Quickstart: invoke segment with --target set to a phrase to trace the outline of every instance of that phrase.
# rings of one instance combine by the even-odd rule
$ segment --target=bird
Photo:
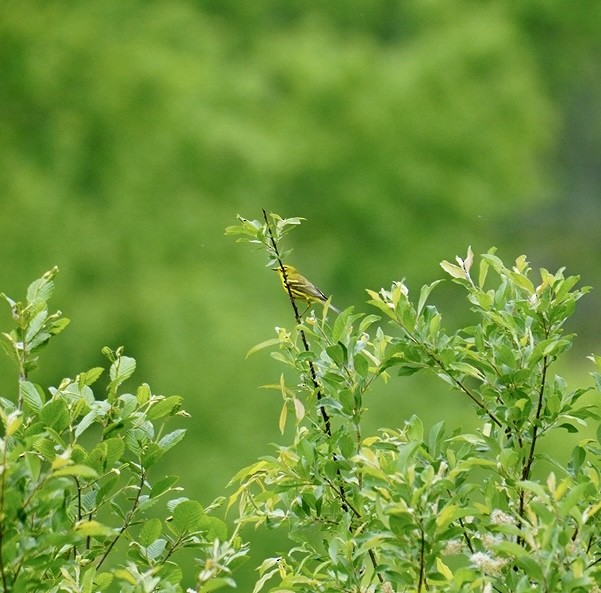
[[[306,278],[300,274],[296,268],[290,265],[283,264],[279,267],[273,269],[278,272],[284,291],[289,292],[293,299],[305,301],[310,304],[314,302],[326,302],[328,299],[323,292]],[[337,308],[330,304],[329,306],[335,313],[340,314],[340,312]],[[284,269],[288,286],[287,288],[282,269]]]

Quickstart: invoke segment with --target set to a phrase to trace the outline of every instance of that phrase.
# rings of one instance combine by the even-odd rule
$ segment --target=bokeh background
[[[21,299],[29,282],[57,263],[60,268],[54,302],[73,322],[49,347],[33,379],[47,386],[104,362],[99,349],[123,345],[138,362],[137,382],[147,381],[157,393],[182,394],[192,418],[181,422],[190,432],[165,471],[181,474],[189,495],[206,503],[224,493],[229,477],[283,440],[277,429],[280,396],[259,386],[277,381],[281,370],[266,352],[245,358],[252,345],[274,336],[274,327],[292,323],[288,302],[263,255],[224,236],[224,227],[236,223],[236,214],[260,219],[261,209],[308,219],[289,239],[293,262],[334,298],[335,305],[367,311],[365,288],[377,289],[405,276],[412,290],[441,276],[438,261],[465,254],[468,244],[479,254],[495,244],[506,261],[526,252],[534,268],[563,266],[597,289],[583,301],[569,329],[580,335],[564,371],[572,380],[587,384],[585,354],[600,349],[601,269],[601,5],[598,1],[524,0],[515,3],[454,0],[237,1],[233,0],[105,0],[101,2],[4,0],[0,22],[0,291]],[[444,416],[450,424],[469,422],[468,405],[431,378],[419,376],[380,387],[370,404],[370,427],[398,424],[416,411],[431,423]],[[440,291],[437,302],[453,327],[469,315],[459,289],[451,284]],[[281,538],[250,533],[256,544],[240,588],[249,591],[254,566],[283,545]],[[0,394],[11,397],[17,385],[13,368],[0,359]],[[11,328],[7,306],[0,309],[2,331]]]

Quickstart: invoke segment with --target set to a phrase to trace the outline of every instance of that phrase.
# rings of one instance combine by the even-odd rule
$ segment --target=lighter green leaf
[[[186,429],[177,429],[165,435],[159,440],[158,445],[165,451],[171,448],[183,439],[186,433]]]
[[[247,352],[246,357],[247,358],[253,354],[259,351],[272,346],[279,345],[281,341],[279,338],[274,338],[262,342],[254,346]]]
[[[127,356],[121,356],[110,366],[110,377],[112,381],[117,381],[118,383],[122,383],[134,373],[136,367],[136,363],[135,359]]]
[[[440,265],[445,271],[454,278],[467,280],[467,276],[466,272],[460,267],[445,260],[440,263]]]
[[[182,401],[182,396],[171,396],[166,398],[158,400],[152,403],[147,413],[147,418],[150,420],[154,420],[169,415],[173,415],[179,411]]]
[[[172,524],[178,534],[179,533],[187,532],[186,533],[197,531],[200,527],[201,521],[205,514],[204,510],[201,504],[196,501],[189,500],[180,503],[174,508],[173,515]]]
[[[75,532],[82,536],[110,536],[114,534],[114,530],[111,528],[95,520],[89,521],[82,521],[78,522],[75,526]]]
[[[98,476],[97,472],[92,468],[88,466],[80,464],[73,464],[71,465],[66,465],[62,467],[53,472],[53,476],[75,476],[85,478],[97,478]]]
[[[24,380],[19,382],[19,396],[34,412],[39,413],[43,405],[43,402],[40,393],[34,384],[28,381]]]
[[[139,543],[143,546],[147,547],[159,537],[162,531],[162,525],[161,521],[157,518],[153,518],[144,522],[144,523],[139,535]]]
[[[454,520],[459,516],[459,509],[458,505],[454,504],[447,504],[437,515],[436,520],[436,524],[439,529],[444,529]]]
[[[433,289],[439,284],[445,280],[440,279],[428,285],[424,285],[421,289],[417,307],[417,315],[420,315]]]

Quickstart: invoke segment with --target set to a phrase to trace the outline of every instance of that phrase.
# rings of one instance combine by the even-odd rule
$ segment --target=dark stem
[[[300,316],[288,282],[288,278],[274,237],[271,228],[265,209],[262,209],[263,216],[267,227],[272,249],[283,277],[285,286],[292,306],[297,324],[301,325],[301,316]],[[358,518],[360,515],[357,510],[352,507],[348,501],[342,479],[340,468],[337,466],[336,471],[339,482],[339,487],[334,489],[339,495],[341,502],[341,508],[347,513],[350,509]],[[311,381],[316,393],[317,400],[320,401],[323,397],[321,387],[317,379],[317,375],[313,363],[309,359],[308,363]],[[332,434],[330,417],[324,406],[320,405],[320,411],[324,424],[324,429],[327,436],[331,438]],[[374,551],[371,548],[368,553],[375,572],[380,583],[384,582],[381,574],[377,572],[377,559]],[[306,352],[310,352],[309,345],[304,332],[301,328],[300,333],[304,348]],[[333,460],[336,461],[336,457],[333,453]]]
[[[262,209],[265,222],[268,230],[270,241],[282,275],[284,282],[294,313],[295,319],[298,325],[302,323],[301,318],[288,281],[287,273],[280,256],[278,248],[269,223],[266,211]],[[317,380],[316,372],[312,361],[308,362],[311,381],[314,388],[315,388],[318,401],[323,398],[321,387]],[[328,437],[332,436],[331,427],[331,423],[329,415],[326,409],[320,405],[320,410],[324,423],[325,431]],[[303,345],[306,352],[311,352],[304,331],[300,328],[300,334]]]
[[[420,347],[436,364],[455,384],[457,388],[470,398],[476,405],[486,413],[489,417],[499,428],[502,427],[502,423],[492,412],[488,410],[485,404],[475,395],[471,391],[463,382],[449,373],[444,363],[436,356],[435,352],[431,351],[426,344],[417,338],[402,324],[400,324],[401,327],[412,342]]]
[[[145,471],[141,466],[140,482],[133,504],[126,517],[123,525],[115,537],[111,542],[100,559],[97,565],[97,569],[99,569],[106,559],[120,538],[130,525],[138,505],[138,504],[145,481]]]
[[[534,460],[534,456],[538,433],[538,423],[542,411],[542,407],[544,399],[544,394],[546,383],[546,376],[548,368],[548,357],[543,357],[543,366],[541,380],[541,384],[539,390],[537,409],[533,428],[532,437],[528,458],[522,474],[522,480],[526,480],[529,478],[532,465]]]
[[[539,390],[537,408],[532,433],[532,438],[528,457],[523,469],[521,479],[524,481],[529,479],[531,470],[533,464],[538,435],[538,423],[542,411],[547,372],[549,365],[548,357],[543,357],[543,365],[541,378],[541,382]],[[519,516],[523,518],[525,507],[525,492],[523,488],[520,493],[519,506]],[[518,543],[522,543],[522,538],[518,537]]]
[[[425,538],[423,528],[423,526],[420,526],[420,535],[421,535],[419,563],[419,577],[417,589],[417,593],[421,593],[424,584],[425,574]]]

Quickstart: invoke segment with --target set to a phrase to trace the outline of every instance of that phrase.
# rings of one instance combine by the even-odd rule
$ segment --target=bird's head
[[[298,274],[298,271],[292,266],[286,264],[282,264],[282,266],[288,278],[291,275]],[[273,270],[277,272],[281,275],[282,275],[282,270],[279,265],[278,267],[274,268]]]

